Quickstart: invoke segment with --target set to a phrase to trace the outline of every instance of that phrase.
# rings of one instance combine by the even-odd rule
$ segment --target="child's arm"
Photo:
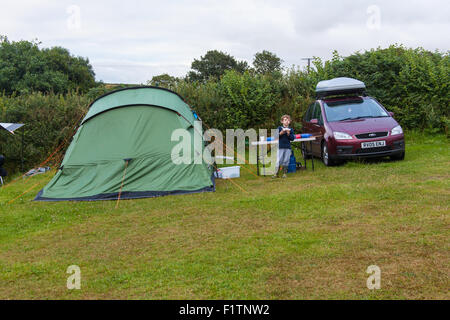
[[[289,140],[291,141],[295,140],[295,136],[294,131],[291,127],[290,129]]]

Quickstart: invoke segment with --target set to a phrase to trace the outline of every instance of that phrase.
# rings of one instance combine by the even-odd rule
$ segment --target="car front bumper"
[[[386,146],[382,147],[379,147],[363,149],[361,147],[361,141],[356,144],[343,144],[341,143],[336,145],[335,152],[329,154],[329,157],[334,160],[344,159],[361,158],[370,158],[400,155],[405,152],[405,143],[403,137],[397,140],[387,141]]]

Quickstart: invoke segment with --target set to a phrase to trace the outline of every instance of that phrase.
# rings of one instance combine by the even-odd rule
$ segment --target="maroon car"
[[[308,107],[303,119],[303,132],[312,134],[318,138],[312,143],[312,151],[308,145],[303,152],[307,154],[322,158],[324,165],[329,166],[341,162],[342,160],[363,157],[381,157],[388,156],[392,159],[399,160],[404,159],[405,153],[404,135],[401,127],[393,117],[393,113],[389,112],[377,101],[373,98],[365,95],[365,84],[359,81],[349,78],[336,78],[328,81],[320,81],[316,89],[317,100]]]

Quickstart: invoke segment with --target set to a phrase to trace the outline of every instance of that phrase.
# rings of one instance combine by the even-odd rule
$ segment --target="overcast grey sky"
[[[97,80],[116,83],[144,83],[155,75],[166,73],[176,76],[184,76],[189,69],[192,61],[212,49],[220,50],[251,63],[256,52],[267,50],[275,53],[284,60],[285,67],[306,65],[300,58],[316,56],[329,60],[334,49],[342,55],[397,43],[410,47],[423,47],[430,50],[449,51],[450,6],[447,0],[409,1],[382,0],[356,1],[345,0],[327,1],[322,0],[300,1],[266,0],[229,0],[225,1],[203,0],[142,1],[138,0],[78,1],[23,0],[9,1],[2,0],[0,8],[0,34],[5,35],[12,41],[39,39],[44,47],[61,46],[69,49],[72,54],[89,58],[95,70]]]

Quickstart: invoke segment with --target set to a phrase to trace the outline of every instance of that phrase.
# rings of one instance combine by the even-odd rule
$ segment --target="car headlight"
[[[337,140],[349,140],[354,139],[349,134],[342,132],[334,132],[334,138]]]
[[[402,134],[403,132],[403,131],[400,125],[399,125],[395,127],[391,130],[391,135],[395,135]]]

